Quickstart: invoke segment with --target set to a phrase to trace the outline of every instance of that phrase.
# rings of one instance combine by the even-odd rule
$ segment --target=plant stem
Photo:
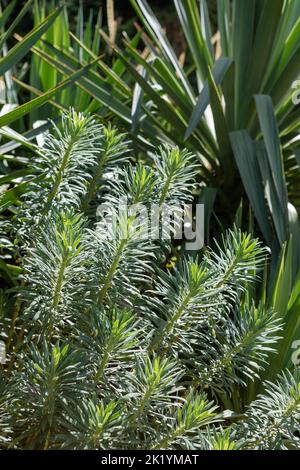
[[[182,435],[184,433],[185,429],[185,427],[183,426],[178,426],[172,434],[165,437],[154,446],[150,449],[153,450],[155,450],[166,449],[169,443],[174,441],[177,437],[178,435]]]
[[[69,255],[70,253],[68,250],[64,255],[63,253],[62,261],[59,269],[56,283],[52,302],[52,308],[55,309],[58,307],[60,301],[61,295],[62,286],[64,277],[65,270],[68,265],[70,257]]]
[[[167,335],[173,328],[175,324],[180,318],[184,312],[189,303],[189,302],[192,297],[193,294],[190,290],[179,307],[176,311],[175,313],[160,332],[159,334],[154,340],[150,346],[149,349],[150,352],[153,352],[161,342],[165,335]]]
[[[111,282],[121,259],[123,250],[126,245],[128,241],[128,238],[124,239],[122,239],[117,249],[116,256],[115,254],[114,260],[110,267],[108,272],[104,280],[103,286],[100,290],[98,295],[97,304],[98,306],[102,304],[104,300],[111,285]]]
[[[89,185],[87,193],[82,205],[82,209],[84,213],[87,210],[91,200],[95,194],[97,183],[101,178],[103,173],[104,166],[106,162],[106,155],[103,155],[100,161],[92,179]]]
[[[58,171],[51,191],[48,195],[42,214],[45,215],[49,209],[50,206],[56,195],[60,185],[62,181],[63,175],[68,165],[74,143],[77,141],[78,136],[78,132],[70,137],[70,141],[67,147],[64,155],[62,161],[61,165]]]

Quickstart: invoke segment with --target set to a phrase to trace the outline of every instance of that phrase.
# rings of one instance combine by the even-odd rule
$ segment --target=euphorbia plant
[[[266,253],[260,242],[236,229],[226,233],[220,246],[205,250],[201,259],[184,253],[174,267],[168,268],[165,263],[172,241],[147,238],[143,221],[134,212],[124,213],[111,224],[109,235],[104,213],[94,210],[99,203],[117,207],[120,196],[149,208],[153,202],[161,209],[171,203],[181,204],[192,199],[198,162],[191,153],[167,146],[159,150],[148,165],[128,163],[128,143],[115,129],[101,127],[90,117],[71,112],[63,116],[62,125],[47,137],[35,170],[39,175],[16,214],[15,225],[23,271],[15,296],[15,308],[8,307],[9,292],[3,303],[7,308],[1,318],[1,334],[7,350],[7,361],[1,368],[0,397],[1,446],[5,448],[46,449],[50,448],[89,449],[173,449],[294,448],[298,446],[299,392],[299,371],[283,371],[277,384],[266,384],[261,397],[246,408],[240,398],[242,391],[255,378],[259,378],[266,368],[280,335],[281,321],[273,310],[249,300],[248,289],[262,269]]]

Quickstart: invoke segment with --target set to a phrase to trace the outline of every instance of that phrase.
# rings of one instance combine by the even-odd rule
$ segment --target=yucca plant
[[[299,23],[299,2],[295,0],[253,0],[245,1],[217,0],[217,32],[211,25],[206,0],[174,0],[174,4],[186,43],[185,63],[177,57],[163,29],[146,0],[131,0],[132,5],[143,27],[138,27],[138,37],[131,40],[125,36],[122,50],[112,42],[102,30],[102,35],[115,52],[116,62],[110,69],[103,68],[100,73],[92,72],[78,82],[80,88],[89,92],[95,100],[93,111],[101,110],[110,120],[113,116],[123,128],[127,130],[138,148],[144,151],[165,141],[193,152],[202,163],[199,178],[203,186],[201,197],[216,215],[224,225],[232,224],[240,199],[247,195],[262,234],[274,253],[274,265],[279,254],[282,243],[288,240],[291,233],[299,247],[299,196],[296,188],[299,183],[298,129],[299,119],[299,107],[295,101],[295,84],[300,71],[296,58],[300,46]],[[47,45],[48,53],[43,55],[45,61],[63,73],[70,67],[73,71],[85,63],[74,61],[66,51]],[[78,37],[78,42],[92,59],[93,55]],[[295,269],[299,268],[299,248],[295,261]]]
[[[69,13],[67,5],[64,5],[62,11],[53,25],[35,46],[42,52],[46,52],[44,42],[46,42],[60,49],[72,51],[74,59],[83,61],[89,59],[84,49],[80,47],[70,35],[73,27],[75,33],[89,50],[91,50],[95,58],[100,55],[100,33],[102,10],[96,11],[90,10],[87,18],[82,2],[78,2],[77,16],[75,26],[71,25],[72,18]],[[49,104],[40,111],[32,113],[30,117],[32,123],[38,119],[46,119],[50,116],[54,119],[60,112],[57,108],[61,107],[66,109],[71,105],[79,111],[86,110],[92,101],[91,96],[86,92],[77,87],[75,95],[73,90],[68,88],[55,96],[55,102]],[[36,97],[36,90],[44,92],[57,86],[64,77],[40,57],[34,53],[31,63],[29,83],[22,83],[22,86],[28,89],[32,88],[32,97]],[[58,2],[35,1],[33,15],[35,24],[39,24],[47,14],[55,9]]]
[[[15,130],[23,133],[25,128],[24,123],[21,118],[43,104],[57,93],[61,89],[67,86],[68,80],[62,83],[56,83],[50,93],[48,87],[46,96],[40,96],[38,100],[34,100],[26,104],[27,107],[21,105],[16,111],[15,109],[19,104],[23,104],[23,100],[18,93],[18,89],[16,85],[17,77],[21,78],[25,75],[27,70],[26,61],[21,64],[21,60],[26,58],[32,46],[37,43],[40,39],[53,25],[62,12],[62,6],[52,10],[48,16],[44,16],[40,21],[36,23],[34,28],[16,42],[14,46],[8,49],[8,44],[15,41],[12,37],[16,35],[16,28],[19,27],[24,16],[28,14],[33,5],[33,0],[28,0],[19,12],[15,14],[16,1],[12,0],[3,10],[1,5],[1,18],[0,22],[1,32],[0,46],[1,52],[1,62],[0,71],[3,82],[2,88],[3,92],[2,104],[4,104],[1,114],[1,134],[6,134],[10,132],[11,136],[17,137],[7,126],[13,122],[18,121],[15,125]],[[6,29],[6,26],[10,19],[10,24]]]
[[[63,117],[62,124],[47,137],[38,162],[39,179],[32,183],[23,203],[16,213],[14,229],[19,251],[22,272],[17,287],[4,295],[1,305],[1,340],[6,350],[6,362],[2,354],[0,397],[1,448],[44,449],[54,448],[83,449],[289,449],[298,447],[299,419],[299,372],[293,367],[281,372],[278,382],[265,384],[260,397],[255,396],[249,407],[242,401],[242,393],[253,379],[261,377],[280,338],[283,325],[277,313],[263,303],[255,304],[248,293],[263,269],[266,253],[260,242],[236,229],[225,234],[222,243],[204,252],[202,258],[183,255],[174,268],[168,268],[166,263],[172,240],[148,237],[144,220],[134,211],[123,211],[109,224],[105,212],[94,210],[97,203],[116,210],[120,197],[150,210],[154,203],[160,214],[171,203],[182,204],[192,199],[199,170],[196,156],[168,145],[160,149],[148,165],[128,163],[127,138],[119,135],[117,130],[99,125],[90,117],[72,111]],[[171,233],[176,234],[176,223],[171,223]]]

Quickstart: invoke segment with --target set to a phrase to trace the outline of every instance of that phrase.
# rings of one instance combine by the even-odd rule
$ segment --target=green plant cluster
[[[299,98],[300,2],[296,0],[173,0],[172,14],[181,40],[176,46],[146,0],[128,0],[134,18],[125,24],[117,17],[113,0],[106,0],[106,10],[86,12],[82,1],[70,7],[59,1],[26,0],[19,10],[17,0],[0,2],[0,312],[0,449],[136,449],[267,450],[300,449],[300,385],[299,356],[300,324],[300,192]],[[138,211],[120,208],[121,199],[129,204],[162,219],[172,206],[204,204],[205,247],[190,252],[185,241],[175,238],[184,213],[169,221],[170,237],[149,237],[147,220]],[[110,221],[107,209],[118,215]]]
[[[155,202],[162,211],[164,203],[188,201],[191,197],[198,166],[193,156],[176,148],[164,147],[154,156],[151,166],[127,163],[125,138],[112,128],[103,128],[91,118],[72,111],[62,117],[62,127],[46,137],[37,166],[38,178],[28,190],[26,200],[17,214],[24,287],[18,294],[12,324],[2,325],[10,355],[7,369],[2,370],[1,387],[4,412],[1,416],[2,447],[11,448],[43,449],[54,448],[112,449],[295,448],[298,443],[298,419],[300,404],[298,372],[284,374],[276,385],[268,384],[263,394],[246,407],[240,395],[248,383],[259,377],[269,363],[269,357],[280,337],[281,320],[276,313],[262,304],[256,306],[246,293],[262,268],[266,254],[259,241],[237,230],[229,231],[215,251],[208,248],[201,259],[184,257],[175,269],[160,269],[169,248],[166,243],[141,236],[145,228],[136,215],[123,213],[111,227],[112,233],[108,233],[103,214],[97,217],[93,209],[95,200],[117,205],[119,194],[127,195],[131,202],[149,205]],[[265,414],[272,413],[275,401],[276,413],[265,422]]]

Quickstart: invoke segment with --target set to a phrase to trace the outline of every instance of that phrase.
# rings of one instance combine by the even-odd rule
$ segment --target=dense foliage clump
[[[21,286],[14,290],[16,301],[13,309],[4,297],[4,314],[0,320],[1,334],[7,349],[7,360],[0,374],[0,444],[2,448],[46,449],[50,448],[89,449],[275,449],[296,448],[299,444],[300,382],[298,370],[284,371],[274,383],[266,382],[260,395],[248,393],[255,381],[260,382],[279,344],[283,326],[282,317],[263,301],[256,303],[251,291],[264,266],[267,254],[259,241],[237,229],[227,231],[220,243],[196,256],[183,253],[174,267],[166,264],[173,241],[147,237],[145,221],[134,212],[123,211],[108,225],[105,212],[96,210],[100,204],[117,210],[120,196],[131,204],[141,204],[150,210],[153,203],[160,213],[171,204],[182,204],[193,200],[199,162],[187,151],[167,146],[161,147],[147,164],[131,164],[127,139],[114,128],[97,124],[93,118],[71,111],[47,138],[34,167],[37,174],[16,214],[13,226],[15,241],[21,261]],[[177,230],[173,222],[172,234]]]

